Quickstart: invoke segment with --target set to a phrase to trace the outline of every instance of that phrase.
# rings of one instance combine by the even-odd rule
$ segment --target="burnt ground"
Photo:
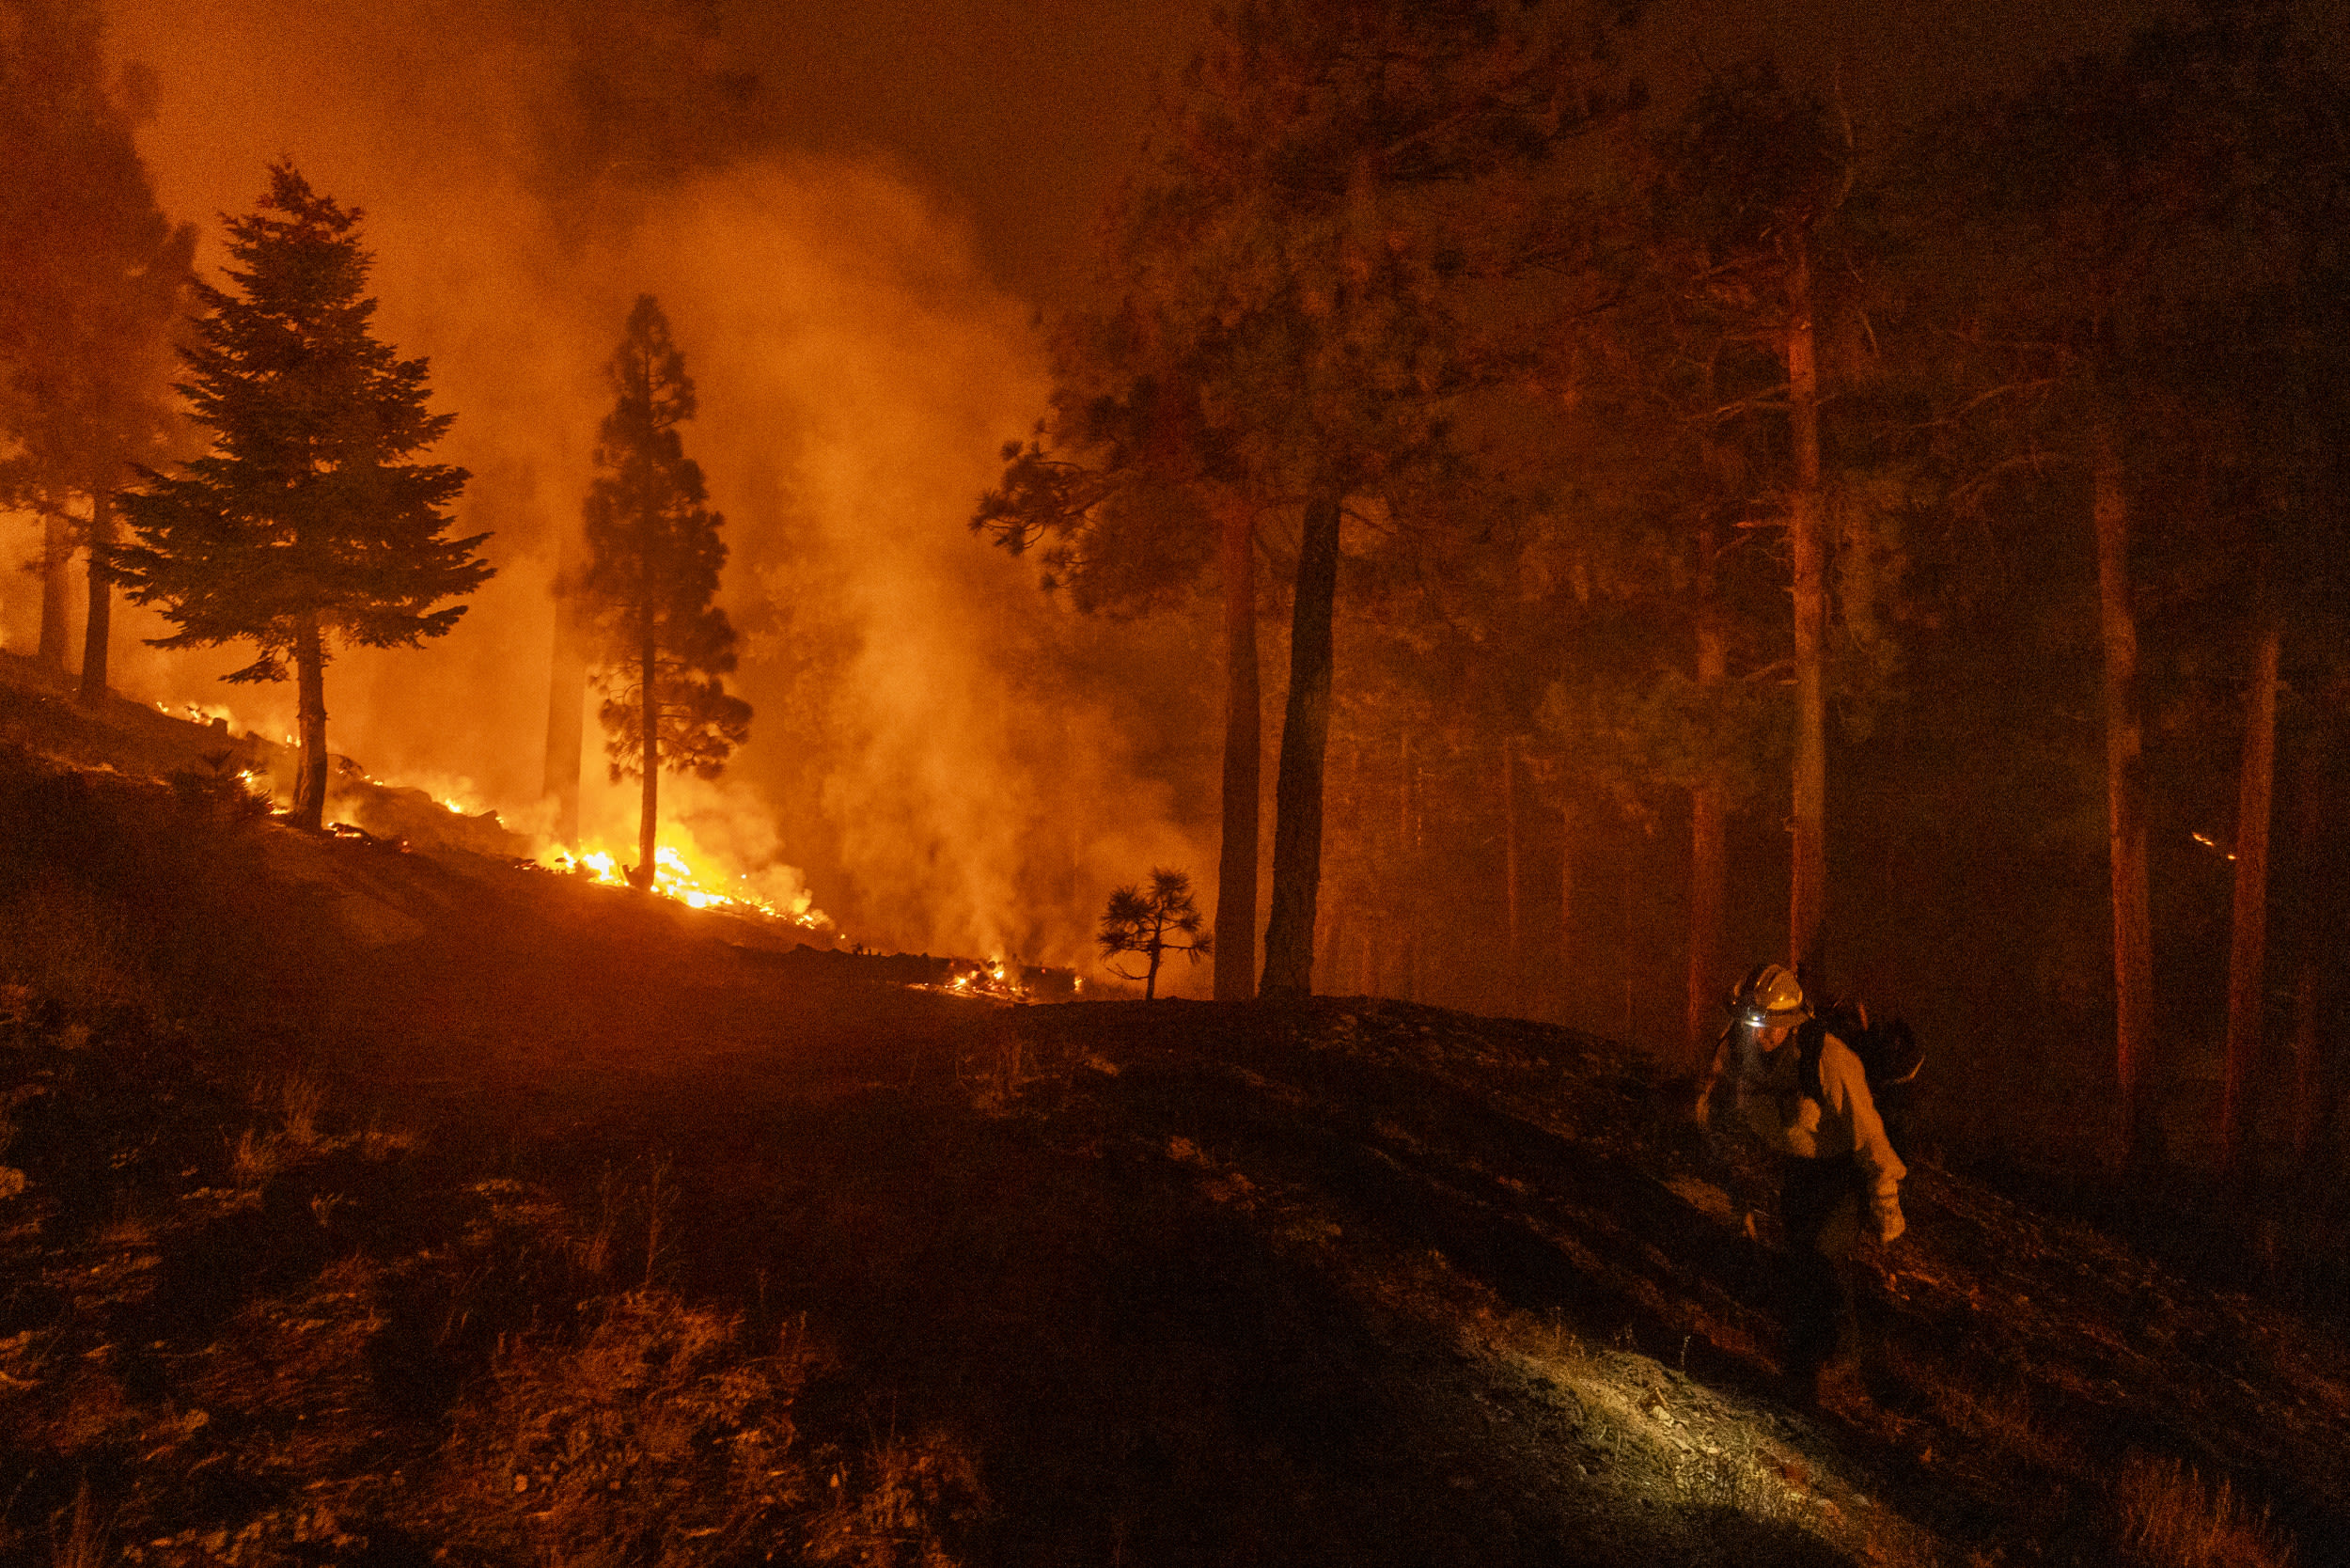
[[[1812,1411],[1779,1388],[1771,1184],[1739,1144],[1684,1124],[1676,1094],[1631,1051],[1559,1028],[1375,1000],[1007,1006],[907,988],[887,962],[797,949],[792,933],[431,846],[398,850],[292,833],[158,748],[32,691],[0,689],[0,1560],[62,1563],[760,1562],[1565,1564],[2350,1561],[2350,1363],[2338,1320],[2301,1317],[1924,1162],[1909,1186],[1910,1236],[1861,1260],[1870,1367]]]

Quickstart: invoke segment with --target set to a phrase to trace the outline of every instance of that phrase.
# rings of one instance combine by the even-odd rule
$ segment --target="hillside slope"
[[[1927,1164],[1910,1184],[1911,1235],[1863,1261],[1874,1362],[1866,1395],[1800,1415],[1778,1398],[1771,1183],[1742,1146],[1685,1125],[1671,1091],[1623,1048],[1552,1027],[1364,999],[1002,1007],[906,987],[903,964],[798,950],[786,933],[451,849],[414,854],[297,834],[212,795],[142,776],[137,745],[48,698],[19,694],[1,716],[0,887],[0,1558],[65,1562],[317,1562],[1836,1563],[2350,1560],[2350,1365],[2337,1330],[2181,1278],[2128,1247]]]

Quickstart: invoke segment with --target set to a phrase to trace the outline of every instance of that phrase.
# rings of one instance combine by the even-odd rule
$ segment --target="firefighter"
[[[1749,973],[1731,999],[1732,1018],[1700,1091],[1695,1112],[1703,1121],[1720,1077],[1729,1074],[1741,1118],[1781,1160],[1780,1203],[1788,1270],[1787,1323],[1789,1384],[1801,1400],[1816,1403],[1825,1384],[1856,1367],[1856,1309],[1849,1259],[1858,1240],[1864,1209],[1880,1243],[1890,1244],[1906,1229],[1898,1193],[1907,1171],[1887,1137],[1859,1059],[1830,1029],[1813,1021],[1800,983],[1784,966],[1764,964]]]

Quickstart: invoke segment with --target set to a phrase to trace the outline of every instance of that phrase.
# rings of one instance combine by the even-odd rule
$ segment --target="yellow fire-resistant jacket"
[[[1823,1042],[1818,1063],[1823,1099],[1813,1100],[1801,1086],[1800,1048],[1793,1035],[1776,1050],[1755,1053],[1749,1073],[1740,1075],[1738,1099],[1748,1121],[1768,1146],[1802,1158],[1833,1158],[1848,1153],[1856,1155],[1874,1209],[1881,1219],[1888,1210],[1898,1214],[1899,1184],[1908,1172],[1890,1145],[1856,1055],[1831,1033]]]

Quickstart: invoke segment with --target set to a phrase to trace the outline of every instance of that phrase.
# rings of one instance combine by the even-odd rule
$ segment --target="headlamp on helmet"
[[[1735,1020],[1758,1029],[1794,1027],[1810,1017],[1810,1011],[1799,980],[1783,965],[1765,964],[1751,970],[1729,1000]]]

